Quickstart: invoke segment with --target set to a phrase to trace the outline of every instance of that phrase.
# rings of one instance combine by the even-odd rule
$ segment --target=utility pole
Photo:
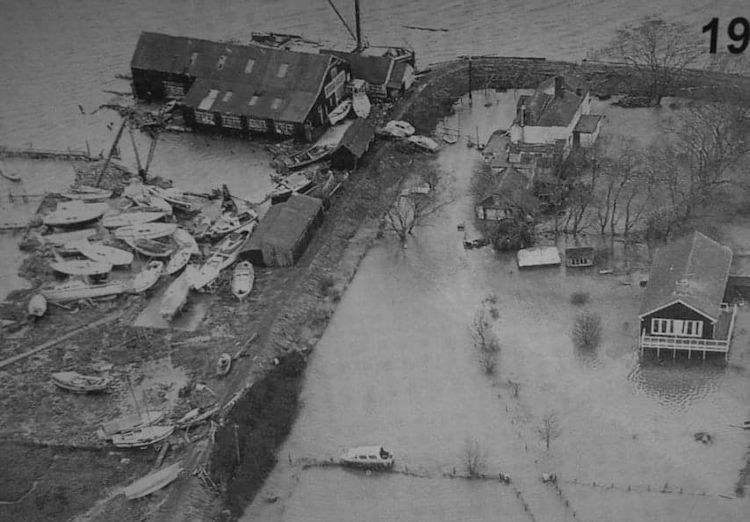
[[[470,106],[471,106],[473,102],[472,95],[472,62],[471,57],[468,57],[468,65],[469,87],[469,98]]]
[[[238,437],[238,428],[239,426],[236,422],[233,426],[234,430],[235,438],[236,451],[237,461],[238,466],[240,463],[240,451]]]
[[[361,26],[360,19],[360,4],[359,0],[355,0],[355,19],[356,27],[355,25],[356,33],[356,53],[362,50]]]

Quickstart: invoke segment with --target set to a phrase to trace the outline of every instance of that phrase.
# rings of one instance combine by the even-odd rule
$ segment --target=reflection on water
[[[695,402],[703,399],[715,391],[726,374],[726,367],[722,355],[721,362],[688,360],[682,354],[681,359],[674,360],[670,358],[659,361],[645,357],[639,364],[635,365],[628,376],[628,380],[634,384],[640,392],[673,410],[685,410]]]

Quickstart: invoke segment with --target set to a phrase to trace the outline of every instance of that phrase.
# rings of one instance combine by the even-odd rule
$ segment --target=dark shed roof
[[[361,54],[332,50],[320,50],[321,54],[336,56],[349,64],[351,68],[351,73],[354,78],[363,79],[371,84],[379,85],[386,84],[389,80],[394,65],[394,61],[391,57],[383,56],[366,56]]]
[[[519,97],[518,108],[522,105],[526,105],[525,120],[525,125],[546,127],[553,126],[565,126],[569,125],[588,90],[576,80],[571,78],[551,77],[540,84],[532,95]],[[560,91],[555,94],[555,86],[561,86]]]
[[[676,302],[681,301],[695,310],[713,320],[718,319],[732,260],[732,250],[697,231],[657,250],[651,267],[648,285],[640,309],[641,317]]]
[[[598,115],[589,114],[585,115],[581,115],[578,122],[573,130],[585,133],[593,133],[596,129],[597,126],[603,117],[604,116]]]
[[[528,178],[522,173],[513,167],[509,167],[501,174],[501,178],[493,193],[482,201],[480,205],[484,208],[504,209],[510,206],[515,206],[521,208],[524,212],[533,213],[538,209],[539,201],[534,195],[530,189],[531,184]]]
[[[370,144],[376,135],[374,129],[365,119],[357,118],[349,127],[345,132],[340,141],[337,149],[345,148],[355,156],[360,159],[368,149]]]
[[[293,251],[304,236],[309,226],[321,212],[323,203],[320,199],[294,193],[289,199],[284,202],[271,206],[260,222],[242,250],[261,250],[265,248],[271,248],[282,252]]]

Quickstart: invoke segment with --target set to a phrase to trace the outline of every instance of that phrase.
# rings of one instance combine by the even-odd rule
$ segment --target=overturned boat
[[[378,470],[390,469],[394,463],[393,454],[386,450],[381,446],[362,446],[347,450],[340,458],[340,464],[363,469]]]
[[[187,302],[189,292],[193,285],[192,279],[197,271],[196,267],[192,265],[188,265],[183,273],[172,282],[164,293],[162,297],[159,309],[159,313],[162,318],[167,321],[171,321],[175,315],[181,311]]]
[[[110,383],[110,379],[105,377],[88,376],[72,371],[58,372],[51,375],[52,382],[59,387],[77,393],[100,392],[106,390]]]
[[[85,185],[73,186],[69,191],[67,191],[59,194],[67,199],[85,201],[102,201],[112,198],[113,191]]]
[[[371,108],[371,104],[367,95],[365,92],[355,92],[352,96],[352,107],[357,117],[362,118],[368,118]]]
[[[59,203],[55,210],[42,217],[42,224],[53,227],[62,227],[82,225],[93,222],[99,219],[109,207],[106,203],[86,203],[78,201],[73,201],[65,203]]]
[[[40,287],[40,292],[49,302],[64,302],[87,299],[106,297],[119,294],[125,292],[125,286],[120,282],[116,281],[99,284],[89,284],[78,279],[74,279],[60,284],[45,286]]]
[[[51,262],[49,266],[54,270],[60,273],[73,276],[100,276],[110,273],[112,269],[112,264],[105,262],[99,262],[88,259],[86,260],[62,260]]]
[[[125,448],[134,448],[147,447],[156,444],[165,440],[173,433],[175,428],[172,424],[168,426],[147,426],[138,428],[134,430],[123,433],[112,434],[112,442],[116,447]]]

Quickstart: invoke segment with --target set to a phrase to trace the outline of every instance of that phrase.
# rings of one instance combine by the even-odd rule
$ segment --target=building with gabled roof
[[[498,221],[521,218],[525,220],[531,220],[533,216],[538,210],[540,203],[533,193],[532,188],[532,180],[520,171],[511,166],[502,170],[499,174],[499,180],[493,191],[476,206],[475,211],[477,218],[481,220]]]
[[[195,128],[225,129],[235,132],[261,132],[310,138],[314,130],[328,125],[328,113],[338,106],[344,96],[345,85],[349,78],[348,65],[335,56],[297,52],[251,45],[241,45],[146,32],[141,34],[131,64],[134,91],[137,97],[147,99],[182,98],[186,123]]]
[[[371,143],[375,137],[375,130],[365,119],[359,118],[348,127],[336,148],[331,154],[331,167],[335,169],[348,170],[356,169],[361,159],[367,151]]]
[[[657,250],[652,263],[648,282],[639,313],[641,351],[647,348],[672,350],[674,354],[678,350],[702,352],[704,357],[706,352],[728,352],[734,324],[735,309],[723,303],[732,260],[732,250],[697,231]]]
[[[352,78],[364,80],[366,84],[366,92],[375,98],[394,98],[401,95],[410,88],[414,80],[414,68],[413,63],[388,54],[376,55],[358,52],[349,52],[330,49],[322,49],[319,53],[336,56],[350,65]]]

